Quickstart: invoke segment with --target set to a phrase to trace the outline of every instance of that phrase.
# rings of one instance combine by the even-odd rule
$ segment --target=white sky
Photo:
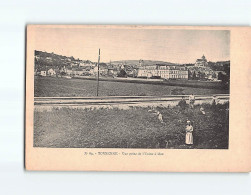
[[[133,29],[95,28],[37,28],[35,31],[35,49],[48,52],[53,52],[60,55],[71,56],[85,60],[97,61],[98,57],[98,49],[101,48],[101,62],[106,62],[120,60],[137,60],[141,59],[146,60],[157,60],[178,63],[193,63],[204,54],[208,61],[215,61],[230,60],[230,31],[224,30],[181,30],[159,29]]]

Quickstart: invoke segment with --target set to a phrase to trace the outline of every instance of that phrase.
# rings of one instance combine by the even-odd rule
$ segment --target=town
[[[41,51],[35,51],[35,67],[34,72],[36,76],[40,76],[63,77],[67,78],[78,77],[96,77],[98,73],[102,77],[109,77],[114,78],[116,77],[150,79],[175,80],[189,80],[208,81],[223,82],[229,85],[230,71],[230,61],[220,61],[214,62],[208,61],[204,55],[193,63],[185,64],[179,64],[159,61],[141,60],[111,61],[107,63],[103,62],[99,63],[99,71],[98,69],[97,62],[93,62],[89,60],[83,60],[74,58],[73,56],[69,57]]]
[[[103,45],[100,49],[94,48],[89,51],[86,46],[77,52],[72,51],[68,54],[56,53],[54,49],[34,50],[34,147],[111,148],[136,148],[203,149],[228,149],[228,138],[230,67],[229,55],[224,56],[221,50],[212,55],[211,49],[205,46],[201,49],[197,48],[186,54],[173,51],[168,47],[167,51],[158,54],[162,42],[155,46],[144,45],[150,52],[143,52],[137,51],[137,43],[134,48],[137,54],[122,52],[128,48],[122,48],[121,54],[115,50],[120,47],[109,46],[108,48]],[[221,44],[214,49],[225,50]],[[140,155],[153,155],[147,153]]]

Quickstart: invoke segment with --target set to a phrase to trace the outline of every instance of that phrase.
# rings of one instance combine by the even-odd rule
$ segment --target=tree
[[[230,80],[230,64],[224,64],[223,67],[223,69],[226,74],[226,79],[228,83]]]
[[[62,76],[66,75],[66,72],[62,72],[60,73],[61,75]]]
[[[191,71],[189,69],[188,72],[188,78],[190,81],[193,77],[193,75]]]
[[[127,74],[124,69],[121,69],[119,73],[118,72],[118,77],[127,77]]]
[[[206,75],[203,71],[200,75],[200,79],[203,80],[205,79]]]
[[[218,80],[224,81],[223,80],[225,79],[223,78],[224,76],[220,71],[218,74]]]
[[[192,77],[193,80],[196,80],[197,79],[195,71],[194,70]]]
[[[198,71],[198,79],[201,79],[201,73],[202,72]]]

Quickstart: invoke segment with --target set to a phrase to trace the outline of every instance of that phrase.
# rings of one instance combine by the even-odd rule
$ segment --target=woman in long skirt
[[[192,108],[194,108],[195,98],[195,97],[192,93],[189,97],[190,108],[194,109]]]
[[[193,144],[193,133],[192,135],[193,130],[193,126],[192,126],[190,121],[187,121],[186,132],[186,136],[185,143],[189,145]]]

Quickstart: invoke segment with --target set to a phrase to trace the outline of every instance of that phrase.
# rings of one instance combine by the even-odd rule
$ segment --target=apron
[[[186,136],[185,143],[188,144],[193,144],[193,133],[192,135],[193,127],[191,126],[187,126],[186,129]]]
[[[192,132],[187,132],[186,135],[186,144],[193,144],[193,137]]]

